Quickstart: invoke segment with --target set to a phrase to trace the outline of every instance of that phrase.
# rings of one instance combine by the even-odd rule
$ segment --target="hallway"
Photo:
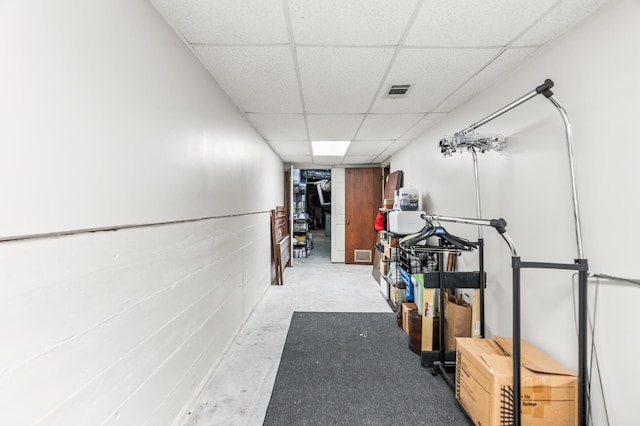
[[[294,258],[294,267],[284,269],[284,286],[270,286],[215,370],[199,396],[184,424],[190,426],[235,425],[261,425],[266,412],[292,315],[294,311],[320,312],[392,312],[380,294],[378,285],[371,276],[371,266],[336,264],[330,262],[330,239],[321,231],[313,231],[314,247],[309,258]]]

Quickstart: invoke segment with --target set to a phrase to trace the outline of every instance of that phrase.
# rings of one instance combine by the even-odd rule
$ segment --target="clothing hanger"
[[[407,236],[400,240],[400,245],[404,247],[417,245],[418,242],[424,241],[433,236],[440,237],[444,244],[444,247],[441,247],[425,245],[424,247],[433,249],[442,248],[466,251],[471,251],[479,245],[476,243],[449,233],[445,228],[439,225],[435,226],[431,220],[425,219],[427,221],[427,225],[418,233]]]

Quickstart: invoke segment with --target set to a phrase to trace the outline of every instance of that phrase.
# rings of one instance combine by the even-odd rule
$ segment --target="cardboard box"
[[[397,248],[393,247],[389,244],[385,244],[383,245],[384,249],[384,256],[388,259],[396,259],[397,253]]]
[[[497,337],[493,339],[457,338],[456,383],[455,389],[456,397],[476,425],[489,426],[511,424],[513,413],[513,396],[512,392],[513,370],[511,355],[512,345],[511,338]],[[578,416],[578,379],[575,374],[535,347],[523,340],[521,344],[521,402],[522,424],[527,426],[560,425],[576,425]]]
[[[394,286],[390,287],[390,301],[395,310],[400,309],[403,302],[406,302],[405,290],[404,289],[400,289]]]
[[[405,302],[407,303],[402,303],[402,327],[404,331],[408,334],[409,332],[409,311],[413,310],[417,310],[417,306],[415,303],[409,302]]]
[[[386,260],[381,260],[380,263],[380,273],[383,275],[387,275],[388,273],[388,262],[384,261]]]

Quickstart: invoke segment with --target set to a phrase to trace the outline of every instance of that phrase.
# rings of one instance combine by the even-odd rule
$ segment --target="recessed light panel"
[[[349,141],[312,141],[312,152],[314,156],[344,156],[351,142]]]

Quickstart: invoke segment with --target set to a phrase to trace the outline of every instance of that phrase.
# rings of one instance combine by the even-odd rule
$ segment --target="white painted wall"
[[[345,261],[345,173],[345,168],[332,168],[332,189],[331,222],[331,261],[335,263],[344,263]]]
[[[475,218],[473,167],[471,155],[457,155],[448,159],[439,155],[438,142],[440,136],[461,130],[528,92],[550,77],[557,84],[553,91],[566,108],[574,126],[577,177],[583,226],[584,248],[592,272],[625,277],[640,277],[637,258],[639,236],[640,188],[637,171],[640,154],[636,125],[640,108],[640,56],[635,54],[640,36],[640,2],[633,0],[617,0],[606,4],[602,9],[541,51],[493,87],[476,97],[393,157],[391,168],[405,171],[405,183],[418,186],[422,193],[422,208],[432,213]],[[483,213],[486,218],[503,217],[508,221],[508,231],[518,246],[523,260],[559,262],[571,262],[577,256],[567,155],[563,123],[557,110],[544,97],[539,96],[479,129],[482,133],[501,133],[508,137],[509,147],[505,155],[489,153],[479,155]],[[640,304],[640,288],[601,280],[598,293],[595,338],[611,425],[629,425],[638,423],[635,408],[640,372],[635,363],[640,356],[640,342],[636,336],[637,311]],[[522,275],[523,336],[577,372],[577,338],[574,322],[572,280],[571,272],[526,271]],[[489,276],[486,305],[488,335],[511,335],[511,277],[510,254],[507,247],[493,230],[484,231],[487,248],[486,265]],[[595,425],[604,425],[602,396],[594,379],[592,399]],[[477,228],[447,223],[447,230],[474,239]],[[590,308],[593,315],[596,280],[591,280]],[[476,268],[475,258],[467,257],[462,266],[469,269]]]
[[[192,399],[270,282],[270,208],[282,203],[283,173],[282,163],[177,36],[146,0],[116,0],[107,2],[7,0],[0,3],[0,177],[3,206],[0,210],[0,238],[139,224],[163,224],[110,231],[0,242],[0,424],[172,424]]]

